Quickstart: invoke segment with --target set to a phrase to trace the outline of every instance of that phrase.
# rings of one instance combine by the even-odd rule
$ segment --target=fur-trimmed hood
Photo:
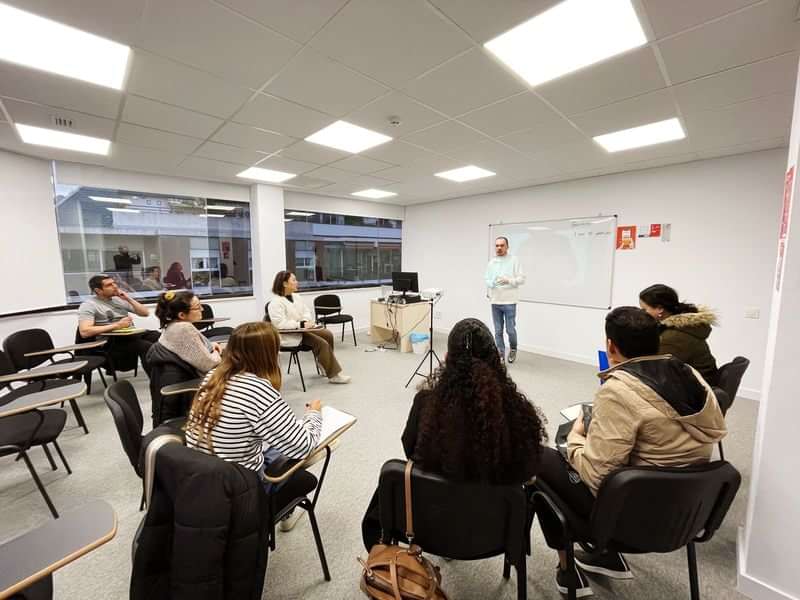
[[[677,329],[700,339],[704,339],[708,338],[711,332],[711,327],[718,324],[718,317],[714,310],[706,306],[700,305],[697,313],[683,313],[669,316],[660,322],[662,328],[670,328]]]

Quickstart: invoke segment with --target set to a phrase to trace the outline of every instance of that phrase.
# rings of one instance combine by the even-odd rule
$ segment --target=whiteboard
[[[598,216],[592,217],[505,224],[490,224],[490,256],[495,256],[494,240],[501,236],[509,239],[509,253],[517,256],[526,277],[526,283],[519,288],[521,301],[535,302],[608,309],[611,305],[611,299],[615,249],[616,216]]]

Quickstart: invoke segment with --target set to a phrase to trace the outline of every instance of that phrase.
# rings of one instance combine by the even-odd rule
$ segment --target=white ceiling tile
[[[332,123],[335,119],[317,111],[286,101],[270,96],[260,94],[252,100],[238,113],[233,117],[233,121],[251,125],[271,131],[298,138],[304,138]]]
[[[217,118],[132,95],[127,95],[122,115],[122,120],[127,122],[199,138],[205,138],[224,121]]]
[[[218,0],[223,4],[272,29],[276,30],[297,41],[305,43],[343,6],[348,2],[346,0]]]
[[[638,161],[633,161],[625,164],[624,168],[616,169],[611,172],[631,171],[644,169],[661,167],[674,164],[679,164],[693,161],[698,159],[698,153],[686,153],[684,154],[674,155],[660,158]]]
[[[447,151],[484,141],[487,137],[455,121],[449,121],[410,135],[403,139],[409,142],[437,152],[447,153]]]
[[[264,160],[257,163],[257,167],[297,174],[303,174],[318,168],[318,165],[283,157],[281,154],[269,157]]]
[[[119,91],[69,78],[27,68],[9,63],[0,62],[0,96],[14,98],[114,119],[118,112],[122,95]]]
[[[288,158],[321,165],[333,162],[352,155],[349,153],[320,145],[300,140],[291,146],[285,149],[281,152],[281,156]]]
[[[704,159],[766,150],[777,148],[786,148],[789,142],[788,135],[787,136],[774,138],[732,146],[728,146],[705,151],[697,152],[698,159]]]
[[[206,179],[228,181],[246,185],[249,181],[235,176],[243,170],[242,165],[235,164],[211,160],[203,158],[190,156],[186,158],[175,170],[177,174],[203,180]]]
[[[407,165],[417,160],[426,156],[437,156],[423,149],[399,140],[392,141],[367,150],[361,154],[372,158],[396,165]]]
[[[661,38],[684,30],[737,10],[760,0],[685,0],[641,0],[657,38]]]
[[[334,182],[317,178],[302,175],[289,180],[281,185],[283,185],[289,188],[316,189],[331,185]]]
[[[393,137],[399,137],[446,120],[446,117],[428,108],[399,92],[393,92],[378,99],[366,106],[348,115],[345,120],[353,123]],[[390,122],[395,116],[399,121],[399,125],[394,125]]]
[[[391,164],[359,155],[354,155],[331,164],[329,166],[346,171],[362,174],[369,174],[395,166]]]
[[[124,144],[114,143],[112,147],[108,162],[109,166],[132,171],[172,173],[178,165],[185,157],[179,154]]]
[[[266,88],[267,92],[275,95],[335,116],[342,116],[365,104],[388,91],[385,87],[312,50],[306,48],[290,62],[288,67]]]
[[[251,150],[257,150],[266,153],[272,153],[288,146],[294,142],[294,138],[262,130],[252,127],[231,122],[227,122],[211,139],[218,142]]]
[[[462,116],[458,120],[468,124],[493,137],[499,137],[513,132],[527,129],[538,124],[548,122],[559,121],[563,119],[544,102],[533,94],[526,92],[479,109]]]
[[[307,173],[305,175],[315,178],[330,181],[336,183],[348,183],[358,179],[359,175],[354,173],[343,171],[328,166],[318,168]]]
[[[664,120],[678,116],[674,101],[669,89],[663,89],[612,104],[570,117],[573,122],[585,133],[590,136],[594,136],[639,126]]]
[[[686,114],[684,118],[688,137],[697,152],[785,136],[790,130],[793,106],[793,96],[789,94],[778,94],[741,103],[718,109]]]
[[[212,115],[225,118],[229,116],[243,104],[253,93],[243,86],[239,87],[207,73],[137,49],[134,56],[132,72],[128,83],[127,90],[138,95]]]
[[[182,155],[188,155],[201,144],[202,140],[127,123],[120,123],[115,141],[134,146],[160,150],[167,153]]]
[[[585,139],[585,136],[578,131],[565,120],[561,120],[545,124],[523,131],[510,134],[501,138],[502,141],[523,152],[535,154],[551,148]]]
[[[253,150],[247,150],[229,145],[212,142],[206,142],[199,149],[194,152],[194,156],[199,156],[205,158],[244,165],[252,165],[266,156]]]
[[[793,92],[796,82],[798,63],[798,53],[791,53],[739,67],[672,87],[683,112],[696,112],[702,110],[716,108],[759,97],[782,92]]]
[[[534,162],[532,158],[514,150],[494,140],[489,140],[450,152],[449,156],[460,161],[464,164],[470,164],[493,171],[499,175],[502,175],[517,171],[524,171],[526,167]]]
[[[17,124],[25,124],[34,126],[107,139],[112,139],[114,130],[114,121],[102,118],[61,109],[56,109],[41,105],[11,100],[2,100],[13,122]],[[68,128],[57,126],[52,120],[54,116],[62,117],[72,121],[72,127]]]
[[[41,16],[120,43],[131,45],[135,42],[138,26],[144,10],[145,0],[4,0],[4,3],[14,5],[21,9]]]
[[[658,44],[672,82],[678,83],[740,65],[756,61],[800,48],[800,21],[796,20],[797,0],[771,0],[739,12],[720,20],[675,36]]]
[[[433,4],[472,36],[476,41],[483,43],[526,21],[561,1],[559,0],[430,0]]]
[[[545,150],[533,157],[550,167],[553,171],[568,172],[586,171],[611,165],[613,161],[610,155],[591,140],[585,140]]]
[[[476,48],[453,59],[409,83],[404,89],[407,94],[453,117],[515,94],[525,89],[521,83],[496,61],[488,56],[483,49]],[[481,85],[474,85],[479,81]]]
[[[535,90],[565,114],[571,115],[610,103],[665,87],[665,83],[661,73],[652,48],[643,47],[538,86]]]
[[[145,13],[139,46],[148,50],[255,88],[260,87],[287,62],[299,49],[299,45],[260,26],[209,0],[170,0],[149,2]]]
[[[376,175],[393,180],[406,182],[413,181],[422,177],[427,177],[436,173],[464,166],[466,166],[463,159],[456,158],[429,153],[427,153],[423,156],[418,156],[416,160],[404,166],[394,167],[380,171]]]
[[[351,0],[322,30],[310,43],[316,49],[376,79],[397,87],[470,47],[470,40],[455,26],[447,22],[430,6],[423,0]]]

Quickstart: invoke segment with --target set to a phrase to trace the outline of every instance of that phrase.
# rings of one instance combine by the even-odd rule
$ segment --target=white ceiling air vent
[[[56,115],[51,115],[51,122],[55,127],[63,129],[74,129],[74,121],[70,118],[64,117]]]

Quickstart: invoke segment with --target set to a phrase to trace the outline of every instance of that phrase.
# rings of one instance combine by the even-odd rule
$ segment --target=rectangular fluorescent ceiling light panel
[[[358,153],[391,140],[392,138],[374,131],[340,120],[307,137],[305,141],[352,153]]]
[[[303,217],[307,217],[314,216],[314,213],[309,212],[295,211],[291,211],[286,213],[287,216]]]
[[[251,167],[237,174],[237,177],[273,183],[281,183],[297,176],[295,174],[257,167]]]
[[[376,189],[366,189],[361,191],[350,194],[356,196],[374,199],[378,199],[392,197],[397,195],[397,193]]]
[[[135,209],[106,207],[106,209],[112,212],[127,213],[139,213],[142,211]]]
[[[612,153],[681,139],[687,137],[678,119],[674,118],[594,137],[593,139],[608,152]]]
[[[213,214],[199,214],[198,216],[201,218],[224,218],[225,215]]]
[[[489,51],[532,86],[540,84],[614,56],[646,43],[646,37],[630,0],[566,0],[484,44]]]
[[[104,139],[22,124],[16,124],[17,131],[24,142],[29,144],[102,155],[108,155],[111,141]]]
[[[97,202],[104,202],[111,203],[128,205],[133,202],[129,199],[125,199],[105,197],[95,196],[89,196],[89,198]]]
[[[438,177],[444,178],[452,181],[463,182],[486,177],[494,176],[495,173],[473,165],[472,165],[434,174]]]
[[[285,218],[283,219],[285,223],[288,222],[292,222],[293,220],[294,219]]]
[[[207,205],[205,209],[212,210],[234,211],[236,207],[220,205]]]
[[[119,90],[122,88],[130,53],[129,47],[4,4],[0,3],[0,59],[32,68]]]

